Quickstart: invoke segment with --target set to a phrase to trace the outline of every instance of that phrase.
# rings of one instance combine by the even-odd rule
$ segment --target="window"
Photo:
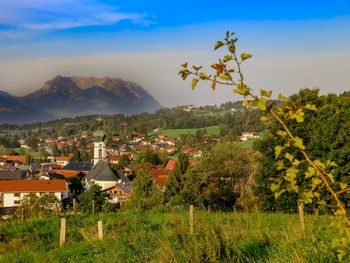
[[[14,200],[14,204],[17,205],[21,204],[20,203],[20,200]]]
[[[102,157],[102,149],[99,149],[98,152],[98,158],[101,159]]]
[[[20,197],[20,193],[14,193],[14,197]]]

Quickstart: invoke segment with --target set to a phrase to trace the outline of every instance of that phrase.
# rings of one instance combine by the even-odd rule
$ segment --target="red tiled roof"
[[[64,157],[55,157],[56,161],[69,161],[70,157],[66,157],[62,156]]]
[[[10,155],[8,156],[3,156],[9,161],[17,162],[24,163],[25,163],[26,159],[26,156],[24,155]]]
[[[154,177],[161,176],[166,175],[164,176],[169,176],[170,174],[170,170],[167,170],[159,168],[152,168],[152,169],[149,174],[150,174],[150,176]]]
[[[13,192],[64,192],[68,191],[67,188],[66,182],[63,180],[5,180],[0,182],[0,192],[4,193]]]
[[[190,167],[194,166],[198,164],[198,160],[194,160],[193,159],[189,160],[189,165]]]
[[[53,170],[54,173],[62,175],[67,179],[78,177],[78,176],[81,172],[80,171],[70,170]]]
[[[166,184],[169,176],[165,175],[159,175],[161,176],[156,176],[154,179],[155,183],[158,185],[162,186]]]
[[[169,160],[165,168],[165,170],[173,170],[177,162],[177,160],[173,159],[171,160]]]

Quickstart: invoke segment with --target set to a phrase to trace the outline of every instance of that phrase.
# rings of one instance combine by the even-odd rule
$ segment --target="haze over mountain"
[[[8,93],[0,91],[0,123],[14,123],[18,124],[44,121],[57,118],[70,117],[92,114],[115,114],[119,113],[128,114],[132,114],[144,112],[153,112],[162,106],[150,94],[137,84],[117,78],[76,77],[66,77],[58,76],[53,79],[46,82],[42,88],[34,92],[23,97],[15,97]]]

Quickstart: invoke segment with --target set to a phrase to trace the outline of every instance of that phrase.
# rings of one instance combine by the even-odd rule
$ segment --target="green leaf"
[[[203,66],[197,66],[193,65],[192,67],[195,71],[199,71]]]
[[[285,96],[281,94],[279,94],[278,97],[278,99],[284,101],[282,102],[288,103],[290,100]]]
[[[271,98],[272,94],[272,91],[268,91],[266,90],[260,89],[260,95],[263,96],[270,98]]]
[[[283,156],[291,162],[293,162],[294,156],[293,155],[289,153],[285,153],[285,156]]]
[[[231,55],[225,55],[223,59],[223,62],[227,62],[233,59],[233,56]]]
[[[247,53],[242,53],[240,56],[242,61],[246,60],[252,57],[252,55]]]
[[[193,78],[192,81],[192,90],[194,90],[197,85],[199,80],[197,78]]]
[[[188,62],[185,63],[180,65],[182,66],[182,67],[186,69],[188,65]]]
[[[277,168],[275,168],[279,171],[284,169],[285,168],[283,160],[278,160],[276,163]]]
[[[294,140],[293,146],[294,146],[299,149],[301,150],[305,150],[305,146],[303,144],[303,140],[299,137],[295,137]]]
[[[314,196],[312,191],[305,191],[304,193],[303,191],[302,198],[305,204],[307,204],[312,203],[312,199]]]
[[[286,174],[285,178],[286,180],[291,182],[295,181],[296,175],[297,177],[297,172],[299,171],[298,169],[294,167],[291,167],[286,170]]]
[[[277,145],[276,147],[275,145],[275,158],[277,159],[278,158],[280,154],[283,149],[281,146]]]
[[[278,184],[271,184],[270,188],[272,192],[275,192],[280,189],[280,185]]]
[[[261,122],[265,122],[269,120],[269,118],[265,116],[261,116],[260,119]]]
[[[266,111],[267,108],[266,104],[267,106],[267,99],[262,97],[263,98],[258,99],[255,104],[256,104],[257,107],[262,111]]]
[[[311,186],[314,188],[318,186],[322,183],[322,180],[317,177],[313,177],[315,178],[312,178]]]
[[[343,190],[347,188],[347,184],[345,183],[340,183],[341,190]]]
[[[316,173],[315,169],[311,166],[308,166],[308,169],[305,173],[305,177],[306,179],[314,176]]]
[[[311,104],[307,104],[306,106],[305,104],[305,109],[307,109],[313,111],[317,111],[317,109],[315,105]]]
[[[226,73],[222,74],[221,73],[220,78],[221,80],[228,81],[232,80],[232,78],[230,74]]]
[[[200,72],[199,74],[201,79],[205,80],[209,80],[211,78],[204,73],[205,72]]]
[[[276,134],[281,137],[286,137],[287,135],[287,133],[286,132],[282,130],[278,130]]]
[[[214,50],[216,50],[223,46],[225,44],[221,41],[217,41],[216,46],[215,44]]]
[[[246,100],[244,100],[242,104],[243,107],[248,108],[252,106],[252,101]]]

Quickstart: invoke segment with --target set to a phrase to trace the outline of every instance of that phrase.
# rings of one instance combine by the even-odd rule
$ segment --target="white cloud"
[[[0,24],[6,25],[20,32],[32,30],[53,30],[66,29],[87,26],[98,26],[111,25],[119,22],[123,20],[129,20],[143,25],[147,25],[151,22],[147,20],[147,14],[122,12],[115,6],[102,4],[94,0],[21,0],[11,1],[13,0],[1,0],[0,5]],[[0,32],[6,32],[1,38],[12,37],[8,29],[2,29]]]

